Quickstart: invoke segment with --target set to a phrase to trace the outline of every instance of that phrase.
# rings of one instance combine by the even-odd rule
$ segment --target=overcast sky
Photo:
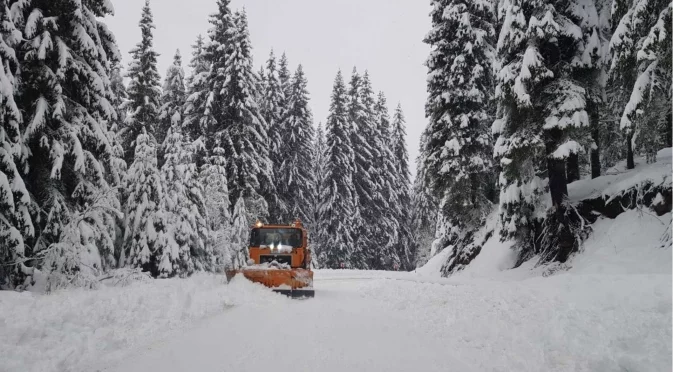
[[[402,104],[406,117],[411,167],[414,172],[420,134],[425,126],[424,105],[426,94],[426,69],[423,64],[430,50],[422,41],[430,26],[429,1],[419,0],[232,0],[232,9],[245,7],[247,11],[256,70],[265,62],[271,49],[275,50],[277,57],[286,51],[292,71],[301,63],[307,76],[315,125],[327,118],[332,87],[336,73],[340,68],[348,80],[354,65],[361,72],[368,69],[375,89],[383,91],[387,95],[391,116],[398,102]],[[191,46],[199,33],[206,34],[209,27],[208,16],[216,10],[216,0],[150,0],[155,22],[154,46],[159,56],[159,71],[163,75],[171,62],[176,49],[181,49],[186,72],[191,53]],[[144,0],[112,0],[117,14],[106,21],[115,34],[126,66],[129,60],[129,50],[141,39],[138,24]]]

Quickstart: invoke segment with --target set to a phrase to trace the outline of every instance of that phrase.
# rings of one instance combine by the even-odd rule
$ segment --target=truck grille
[[[286,264],[291,266],[291,255],[260,255],[260,264],[266,263],[270,263],[274,261],[278,262],[280,264]]]

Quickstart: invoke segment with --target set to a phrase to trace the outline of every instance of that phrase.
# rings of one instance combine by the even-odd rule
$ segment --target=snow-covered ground
[[[438,277],[439,265],[434,259],[416,273],[340,271],[316,271],[316,298],[308,300],[291,300],[237,276],[228,286],[220,276],[200,275],[187,279],[155,280],[121,288],[109,287],[98,290],[68,290],[49,295],[0,291],[0,371],[92,371],[127,372],[152,370],[171,371],[262,371],[411,371],[665,371],[671,368],[671,247],[659,240],[669,227],[670,214],[660,217],[629,210],[613,220],[598,220],[583,253],[570,262],[571,269],[543,277],[541,271],[526,265],[514,270],[503,270],[510,259],[509,247],[491,240],[469,268],[448,279]]]

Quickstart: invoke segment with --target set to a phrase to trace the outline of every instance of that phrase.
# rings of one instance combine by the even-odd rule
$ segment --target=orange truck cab
[[[277,292],[296,298],[301,297],[314,297],[313,282],[313,273],[310,269],[311,259],[311,254],[308,244],[307,232],[299,220],[289,225],[265,225],[259,222],[253,227],[250,234],[249,253],[250,258],[247,266],[227,276],[231,276],[241,272],[248,280],[262,284]]]

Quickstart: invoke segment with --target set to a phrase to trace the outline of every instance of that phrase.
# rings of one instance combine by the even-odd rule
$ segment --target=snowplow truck
[[[311,260],[311,254],[308,244],[307,232],[301,221],[297,220],[289,225],[267,225],[257,222],[250,232],[249,255],[248,265],[237,270],[228,270],[226,274],[229,281],[237,274],[241,274],[250,281],[263,284],[276,292],[295,298],[309,298],[314,297],[313,280],[313,273],[310,268]]]

